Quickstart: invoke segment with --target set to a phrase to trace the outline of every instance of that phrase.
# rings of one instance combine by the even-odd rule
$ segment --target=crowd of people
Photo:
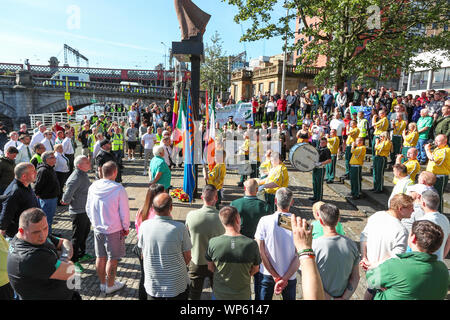
[[[37,121],[31,135],[25,124],[1,145],[4,155],[0,160],[0,187],[1,191],[0,240],[2,260],[0,268],[0,297],[26,299],[81,299],[79,293],[67,285],[67,280],[84,271],[82,263],[95,260],[101,293],[112,294],[126,285],[116,280],[117,264],[125,254],[125,239],[130,231],[130,211],[127,192],[121,183],[124,160],[135,161],[138,153],[144,161],[143,175],[148,175],[150,187],[135,219],[138,241],[134,249],[141,266],[139,300],[200,300],[205,278],[209,278],[213,291],[213,300],[250,299],[253,277],[255,300],[270,300],[275,292],[286,300],[296,299],[297,271],[301,269],[303,294],[306,299],[351,299],[360,281],[359,267],[365,270],[369,287],[365,299],[444,299],[447,292],[449,272],[442,261],[450,250],[449,221],[442,213],[444,192],[450,172],[449,126],[450,100],[437,92],[428,92],[414,98],[396,96],[393,90],[362,89],[359,85],[353,92],[349,90],[288,92],[280,96],[259,96],[252,99],[255,124],[237,125],[231,116],[223,127],[216,123],[215,149],[212,161],[204,161],[203,208],[189,212],[185,224],[172,220],[171,170],[183,165],[182,148],[172,121],[172,107],[169,100],[163,107],[153,104],[145,107],[140,99],[129,108],[126,119],[113,121],[108,113],[83,118],[78,133],[71,124],[54,123],[51,130]],[[361,254],[353,241],[344,235],[338,207],[323,202],[323,182],[334,183],[336,159],[346,159],[346,172],[343,178],[351,181],[351,197],[360,198],[362,167],[368,149],[372,151],[374,192],[384,192],[384,171],[390,156],[396,183],[386,208],[370,217],[361,235]],[[318,149],[319,159],[313,171],[313,227],[291,213],[295,195],[289,188],[289,173],[284,162],[291,147],[299,143],[311,144]],[[238,187],[243,187],[245,196],[221,208],[225,178],[230,160],[237,157],[246,161]],[[53,218],[59,205],[68,207],[72,223],[71,242],[52,231]],[[94,231],[95,258],[86,252],[86,243],[91,227]],[[371,106],[371,116],[369,121],[364,112],[353,113],[352,106]],[[208,143],[207,130],[210,124],[201,124],[203,150]],[[282,227],[281,216],[290,221],[291,227]],[[89,180],[89,172],[95,172],[95,182]],[[74,157],[79,143],[82,155]],[[428,167],[422,172],[420,165],[426,162]],[[235,103],[231,96],[226,104]],[[0,126],[0,135],[7,131]]]

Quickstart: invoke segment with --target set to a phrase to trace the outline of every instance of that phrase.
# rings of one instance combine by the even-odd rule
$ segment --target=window
[[[265,94],[264,93],[264,83],[260,83],[259,86],[259,93]]]
[[[432,23],[432,29],[435,30],[437,29],[437,23]]]
[[[274,95],[275,91],[274,93],[275,89],[275,82],[271,82],[270,81],[269,86],[270,95]]]
[[[448,31],[448,26],[446,23],[443,28],[445,30],[443,31]]]
[[[303,51],[303,48],[299,48],[297,51],[297,56],[298,56],[302,55]]]
[[[450,82],[450,67],[447,67],[445,73],[445,82]]]
[[[438,70],[437,70],[433,72],[433,78],[432,82],[435,83],[442,83],[444,79],[445,69],[443,68]]]

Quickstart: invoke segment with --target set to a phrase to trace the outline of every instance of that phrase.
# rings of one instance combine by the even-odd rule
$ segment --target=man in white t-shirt
[[[388,208],[392,198],[397,194],[402,193],[406,194],[407,188],[408,187],[413,185],[414,184],[407,172],[407,169],[405,165],[401,164],[395,164],[393,167],[393,171],[394,175],[398,180],[395,186],[394,187],[390,197],[388,201]]]
[[[424,212],[424,216],[417,220],[427,220],[434,223],[442,228],[444,235],[443,241],[440,247],[434,254],[437,254],[438,260],[443,261],[445,257],[446,257],[450,250],[450,240],[449,236],[450,230],[450,224],[448,218],[444,215],[438,212],[438,210],[440,203],[440,196],[436,191],[428,190],[423,192],[421,197],[422,203],[422,208]]]
[[[95,145],[94,144],[93,155],[94,160],[100,151],[101,149],[101,148],[100,144],[104,138],[103,134],[100,131],[98,134],[97,132],[96,140],[97,138]]]
[[[153,146],[154,146],[156,142],[156,138],[154,134],[153,133],[153,126],[149,125],[147,129],[147,133],[143,135],[141,139],[141,143],[144,148],[144,170],[143,175],[147,175],[148,174],[147,170],[150,162],[153,157]]]
[[[341,158],[342,150],[342,145],[343,140],[342,136],[342,132],[345,127],[345,122],[342,120],[340,112],[335,112],[335,116],[334,117],[330,122],[330,130],[336,130],[340,142],[339,153],[338,157]]]
[[[137,124],[137,118],[138,114],[136,110],[135,111],[135,106],[133,105],[132,104],[131,109],[128,113],[128,123],[133,122],[135,124]]]
[[[409,218],[414,210],[414,199],[404,194],[397,194],[390,200],[390,207],[388,211],[380,211],[370,216],[365,227],[360,236],[361,258],[360,266],[365,270],[371,269],[376,267],[383,262],[391,258],[396,258],[396,255],[406,252],[408,240],[408,230],[402,225],[401,220],[405,218]],[[374,292],[369,287],[364,299],[370,299]]]
[[[284,300],[295,300],[296,294],[296,272],[299,267],[299,259],[292,239],[292,232],[279,226],[277,222],[279,214],[283,214],[291,218],[290,208],[293,204],[293,193],[287,188],[280,188],[275,195],[275,203],[277,207],[277,211],[271,215],[265,216],[260,219],[255,233],[255,239],[258,244],[262,261],[260,268],[260,274],[258,278],[260,282],[260,288],[259,292],[254,291],[256,300],[272,300],[274,289],[277,294],[281,293]]]

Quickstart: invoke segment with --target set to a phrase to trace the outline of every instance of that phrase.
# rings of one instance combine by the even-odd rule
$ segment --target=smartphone
[[[280,213],[278,217],[278,224],[279,226],[288,230],[292,231],[291,218],[291,217],[285,214],[281,213]]]

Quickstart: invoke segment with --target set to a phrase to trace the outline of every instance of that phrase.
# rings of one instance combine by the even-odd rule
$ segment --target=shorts
[[[125,238],[122,234],[122,231],[118,231],[118,232],[110,234],[94,233],[95,245],[95,251],[97,258],[101,258],[108,257],[109,260],[120,260],[121,257],[125,256]]]
[[[133,141],[129,141],[127,142],[128,144],[128,148],[132,150],[133,150],[135,149],[137,145],[137,141],[131,142]]]

